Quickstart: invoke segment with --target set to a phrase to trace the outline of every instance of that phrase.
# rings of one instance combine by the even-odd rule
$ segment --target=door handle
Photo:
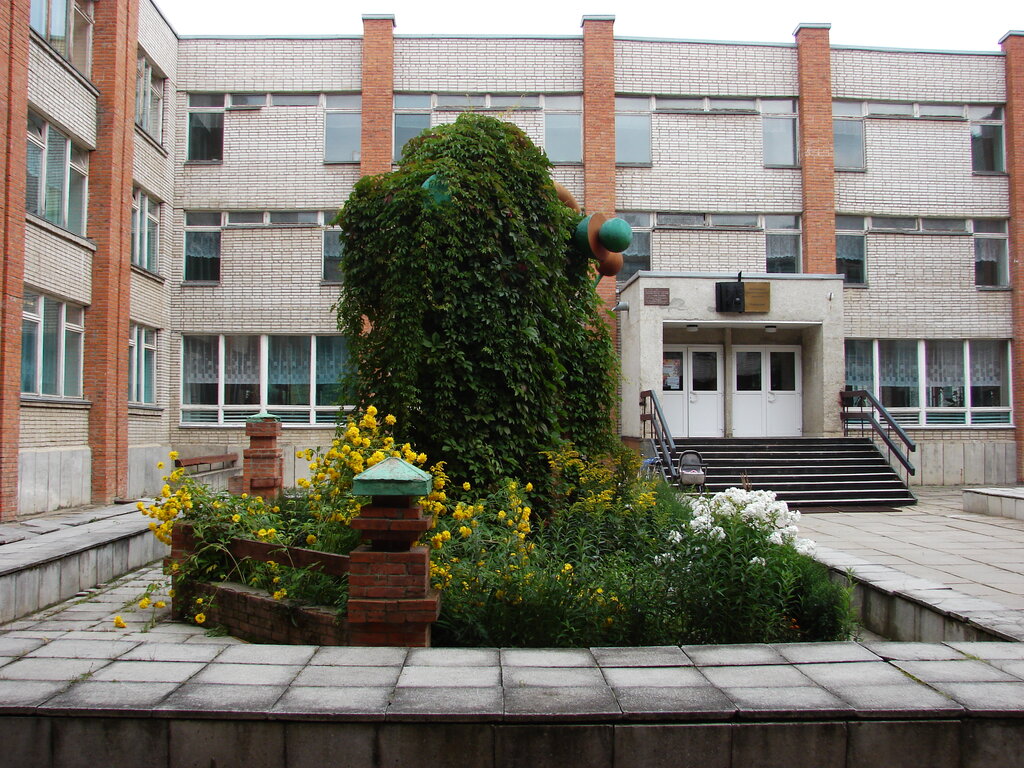
[[[697,401],[697,397],[694,392],[690,392],[689,395],[689,402],[692,403],[696,403]]]
[[[772,391],[768,391],[767,396],[768,402],[775,402],[776,398],[776,394]]]

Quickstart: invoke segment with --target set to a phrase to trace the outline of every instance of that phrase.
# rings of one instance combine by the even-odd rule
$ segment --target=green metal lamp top
[[[353,478],[352,493],[359,496],[425,496],[431,492],[433,480],[430,474],[397,457],[389,457]]]
[[[280,421],[280,417],[270,413],[265,410],[263,410],[258,413],[252,415],[246,418],[246,422]]]

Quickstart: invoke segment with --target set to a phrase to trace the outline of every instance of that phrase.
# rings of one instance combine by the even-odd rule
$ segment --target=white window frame
[[[985,175],[1001,175],[1006,173],[1006,151],[1005,106],[998,104],[991,105],[968,105],[967,112],[970,121],[972,170],[974,174]],[[999,153],[994,159],[994,168],[977,168],[974,139],[976,131],[980,131],[985,128],[998,128],[999,136]],[[995,118],[989,116],[997,109],[999,117]],[[985,115],[985,110],[989,110],[989,115]]]
[[[82,74],[89,78],[91,71],[91,54],[94,19],[94,4],[92,0],[68,0],[63,16],[59,17],[54,13],[53,0],[32,0],[30,7],[30,26],[37,33],[59,54]],[[64,30],[64,38],[57,34],[62,25]]]
[[[1004,339],[850,339],[846,341],[869,341],[872,347],[873,385],[869,389],[881,403],[880,341],[913,341],[917,346],[917,407],[886,407],[894,419],[903,426],[927,429],[945,429],[1012,428],[1013,421],[1012,351],[1010,341]],[[928,406],[927,341],[955,341],[962,344],[963,349],[964,405],[955,407]],[[972,401],[971,363],[970,350],[971,342],[994,341],[1002,345],[1007,406],[975,406]]]
[[[185,218],[184,235],[182,243],[182,279],[185,284],[195,284],[204,285],[219,284],[221,280],[221,275],[223,240],[223,231],[225,227],[226,214],[222,212],[200,211],[186,211],[184,213]],[[218,276],[216,280],[205,280],[188,276],[188,259],[187,250],[188,234],[194,232],[218,232],[222,238],[219,243],[217,259],[218,263]],[[189,224],[189,218],[191,214],[216,216],[218,224]]]
[[[33,359],[33,380],[31,388],[22,390],[22,395],[61,399],[82,400],[84,345],[84,307],[67,303],[58,299],[26,289],[23,298],[23,323],[36,325],[35,348],[30,351]],[[43,332],[47,301],[51,302],[52,311],[58,313],[55,322],[57,348],[54,356],[58,362],[55,373],[57,392],[43,392]],[[78,359],[69,360],[66,340],[69,335],[78,336]],[[69,373],[73,373],[72,379],[78,382],[78,390],[67,394],[66,387]],[[79,322],[69,319],[69,308],[83,319]],[[23,348],[23,363],[27,355]],[[20,379],[24,384],[24,370]]]
[[[1001,254],[998,262],[999,281],[991,284],[982,284],[977,282],[977,246],[975,245],[974,257],[975,275],[974,283],[977,288],[983,290],[990,289],[1005,289],[1010,287],[1008,241],[1008,224],[1007,220],[989,219],[973,219],[970,224],[975,244],[980,240],[986,240],[999,241],[1002,245]],[[979,232],[978,221],[1000,221],[1002,225],[1002,232]]]
[[[41,126],[41,135],[36,135],[32,130],[28,130],[28,143],[40,151],[40,164],[38,188],[38,198],[34,204],[28,198],[28,189],[26,185],[26,211],[84,238],[87,232],[88,210],[88,187],[89,151],[76,144],[69,136],[55,127],[42,116],[30,111],[29,116],[30,129],[35,119]],[[60,161],[62,172],[59,210],[55,216],[50,216],[46,210],[47,196],[48,166],[53,160],[50,151],[50,143],[54,134],[62,139],[65,144]],[[73,201],[80,206],[81,231],[72,228],[71,207]],[[72,199],[72,174],[77,174],[81,181],[81,200]]]
[[[154,274],[158,272],[162,205],[151,197],[140,188],[133,189],[131,263]]]
[[[359,163],[361,159],[361,121],[360,117],[362,108],[361,93],[327,93],[325,97],[324,136],[324,162],[329,164],[340,163]],[[351,158],[328,156],[328,137],[330,115],[356,115],[355,140],[356,148]]]
[[[643,95],[639,96],[622,94],[615,97],[616,143],[616,165],[627,167],[649,167],[652,163],[653,152],[652,125],[651,113],[654,100],[652,96]],[[620,119],[629,119],[646,118],[646,131],[647,135],[646,152],[646,157],[639,159],[621,159],[620,154],[628,148],[620,143],[620,137],[624,134],[619,125]]]
[[[187,120],[186,127],[186,163],[222,163],[224,158],[225,143],[224,138],[226,123],[225,114],[228,95],[224,93],[193,92],[188,94]],[[220,152],[221,158],[193,158],[192,131],[192,114],[221,114],[221,143]],[[193,101],[200,101],[207,99],[212,102],[217,102],[219,97],[220,104],[193,104]]]
[[[798,168],[800,164],[798,121],[797,111],[798,107],[797,98],[764,98],[759,100],[759,109],[762,115],[762,144],[764,167],[769,168]],[[768,162],[766,149],[767,143],[765,139],[768,125],[774,122],[787,124],[792,134],[792,161],[785,163]],[[776,106],[789,108],[777,111]]]
[[[130,328],[129,343],[129,387],[128,402],[152,406],[156,401],[156,393],[158,356],[157,330],[143,325],[132,323]],[[147,389],[151,389],[153,395],[147,399],[146,395]]]
[[[765,232],[765,268],[767,274],[803,274],[802,233],[802,217],[798,214],[762,214],[761,222]],[[796,237],[796,252],[795,256],[796,268],[794,272],[769,272],[768,254],[769,242],[776,237]],[[785,217],[793,217],[794,223],[793,227],[783,225],[779,222],[772,222],[771,219],[776,218],[780,219]]]
[[[838,214],[836,226],[837,249],[836,254],[836,272],[843,275],[844,287],[848,286],[867,287],[868,277],[867,263],[868,259],[867,238],[867,217],[859,216]],[[863,280],[855,281],[849,279],[845,271],[840,272],[839,267],[840,260],[838,248],[838,241],[839,237],[858,238],[861,243]],[[854,222],[846,222],[846,226],[840,227],[838,221],[840,219],[860,219],[860,228],[848,226]]]
[[[219,334],[197,333],[193,334],[183,334],[179,361],[181,402],[179,421],[182,427],[244,427],[247,418],[259,412],[270,412],[279,417],[285,425],[312,428],[324,428],[334,425],[339,410],[349,410],[355,406],[324,405],[316,403],[317,371],[317,345],[320,338],[326,337],[339,338],[341,334]],[[310,343],[309,384],[310,403],[306,405],[269,405],[269,349],[271,336],[298,336],[308,338]],[[259,355],[258,388],[259,392],[258,403],[246,405],[225,404],[225,377],[226,339],[230,336],[257,336]],[[217,404],[185,404],[185,339],[194,336],[214,336],[217,340],[218,357],[217,364]],[[196,417],[190,420],[185,417],[190,414]]]
[[[166,78],[156,70],[154,66],[146,56],[140,52],[137,63],[135,118],[135,124],[159,144],[162,144],[163,106]]]
[[[548,135],[549,131],[548,120],[549,116],[575,116],[578,122],[579,132],[579,155],[557,159],[548,157],[554,165],[580,165],[583,161],[583,96],[579,93],[543,94],[542,101],[544,116],[544,147],[546,154],[548,149]]]

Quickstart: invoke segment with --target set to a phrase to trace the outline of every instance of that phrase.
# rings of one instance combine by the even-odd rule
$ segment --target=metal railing
[[[640,391],[641,429],[641,437],[652,441],[654,447],[655,455],[667,480],[673,485],[676,481],[676,468],[673,463],[676,447],[658,398],[654,391],[650,390]]]
[[[916,451],[916,444],[875,397],[868,391],[864,390],[842,391],[840,397],[842,408],[841,418],[843,423],[844,435],[849,436],[854,427],[859,426],[861,436],[869,429],[878,437],[888,450],[890,458],[895,457],[905,469],[908,475],[915,475],[916,471],[907,454]],[[902,446],[894,440],[893,435],[900,440]]]

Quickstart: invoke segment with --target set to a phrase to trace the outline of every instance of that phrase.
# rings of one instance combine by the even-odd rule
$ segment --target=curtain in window
[[[306,336],[270,336],[268,354],[268,402],[274,405],[309,405],[310,358],[310,338]]]
[[[344,337],[338,336],[317,336],[316,341],[317,348],[316,359],[316,406],[332,406],[342,404],[342,391],[339,381],[347,365],[348,355],[347,345]]]
[[[217,404],[217,395],[219,360],[218,336],[185,336],[183,342],[183,404]]]
[[[933,407],[962,407],[964,403],[964,373],[963,344],[960,340],[926,341],[926,379],[928,390],[928,406]]]
[[[1005,347],[1004,342],[993,340],[979,340],[970,342],[971,371],[971,386],[1001,386],[1005,383],[1004,354]]]
[[[225,336],[224,403],[230,405],[259,404],[259,385],[260,375],[259,336]]]
[[[874,370],[872,342],[865,340],[847,340],[845,348],[846,374],[846,385],[849,390],[865,390],[872,391],[874,384]]]
[[[918,394],[918,349],[916,341],[892,340],[879,341],[879,381],[882,404],[888,407],[917,407],[919,403]]]

